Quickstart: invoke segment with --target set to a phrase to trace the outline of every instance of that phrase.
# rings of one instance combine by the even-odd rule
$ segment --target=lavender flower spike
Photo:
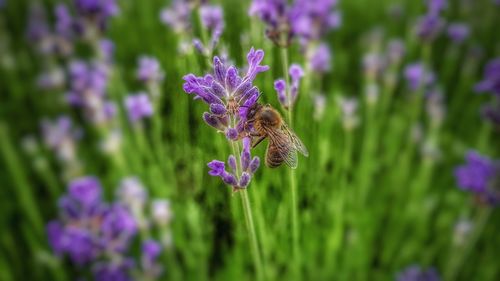
[[[151,116],[153,113],[153,107],[150,101],[149,96],[145,93],[140,92],[136,94],[128,96],[125,101],[125,105],[127,109],[129,118],[132,123],[136,123],[140,120],[147,117]]]
[[[140,56],[138,63],[139,67],[138,67],[136,75],[138,80],[148,83],[158,83],[163,80],[165,75],[163,71],[159,62],[155,58],[147,56]]]
[[[448,35],[451,40],[456,44],[459,44],[466,40],[469,37],[470,29],[468,25],[463,23],[452,23],[454,24],[450,24],[447,30]]]
[[[495,205],[500,203],[500,192],[494,185],[498,185],[500,172],[500,160],[492,160],[479,154],[474,151],[469,151],[466,156],[466,164],[459,166],[455,171],[455,176],[459,187],[463,190],[471,192],[475,194],[483,201],[490,204]]]
[[[441,280],[438,274],[435,269],[431,268],[427,270],[423,270],[420,266],[416,265],[411,265],[413,266],[408,267],[403,271],[399,273],[396,277],[396,281],[439,281]]]
[[[483,80],[476,84],[475,89],[476,92],[490,92],[494,94],[500,98],[500,57],[492,60],[486,65],[484,72]]]
[[[274,83],[274,87],[278,95],[278,99],[283,107],[288,110],[289,108],[293,107],[294,103],[295,103],[297,98],[300,85],[300,79],[304,76],[304,72],[300,65],[296,64],[292,64],[289,69],[289,73],[291,80],[291,84],[290,89],[286,89],[286,82],[282,79],[276,80]],[[290,91],[288,96],[287,91]]]

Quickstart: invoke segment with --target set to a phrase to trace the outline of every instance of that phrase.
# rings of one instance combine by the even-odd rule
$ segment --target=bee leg
[[[265,136],[260,136],[259,134],[259,138],[253,143],[252,144],[252,148],[254,148],[259,144],[265,139]]]

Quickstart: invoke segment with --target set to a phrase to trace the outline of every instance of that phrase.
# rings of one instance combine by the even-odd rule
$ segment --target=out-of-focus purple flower
[[[37,85],[42,89],[46,90],[50,90],[59,89],[63,87],[65,82],[65,74],[63,70],[59,68],[54,68],[41,73],[38,77],[37,80]]]
[[[79,135],[78,131],[72,127],[72,122],[70,118],[66,116],[62,116],[52,122],[46,119],[42,120],[41,126],[42,132],[43,137],[45,145],[50,149],[54,151],[59,159],[67,164],[74,161],[76,158],[76,140]]]
[[[101,192],[102,188],[97,178],[93,177],[83,177],[73,180],[69,185],[69,196],[74,200],[80,204],[84,208],[91,208],[100,203],[101,199]]]
[[[169,26],[177,33],[185,33],[189,31],[191,27],[190,21],[191,9],[188,1],[180,0],[174,0],[172,4],[169,8],[165,8],[161,10],[160,17],[161,21],[165,24]]]
[[[364,55],[362,63],[364,72],[367,77],[370,77],[370,79],[375,79],[380,75],[381,75],[386,65],[385,57],[381,54],[377,52],[371,52]]]
[[[56,19],[55,26],[55,30],[58,35],[68,38],[70,38],[74,36],[74,21],[72,16],[67,6],[66,5],[61,3],[62,4],[58,4],[55,8],[55,15]]]
[[[433,41],[441,32],[443,29],[445,24],[443,20],[439,15],[435,14],[426,14],[418,19],[416,29],[416,33],[419,38],[424,41],[427,42]]]
[[[437,272],[434,268],[430,268],[426,270],[422,269],[419,265],[413,265],[408,267],[401,272],[397,274],[396,279],[398,281],[437,281],[441,280]]]
[[[433,74],[426,69],[423,63],[417,62],[418,63],[413,63],[406,66],[404,70],[404,76],[407,82],[409,89],[413,91],[416,91],[432,83],[435,79]]]
[[[297,100],[300,83],[301,78],[304,76],[304,72],[300,65],[296,64],[292,64],[289,69],[289,73],[291,81],[290,89],[286,89],[286,82],[282,79],[276,80],[274,84],[275,89],[278,95],[278,99],[283,107],[286,109],[290,109],[294,104]],[[291,91],[287,94],[287,91]]]
[[[223,12],[222,7],[214,5],[202,5],[200,8],[201,19],[203,26],[209,30],[213,30],[222,29],[224,25],[223,16]]]
[[[162,252],[162,247],[157,241],[151,240],[146,240],[142,245],[142,253],[145,258],[149,261],[154,262]]]
[[[116,15],[119,11],[118,5],[117,5],[115,0],[75,0],[75,8],[78,15],[82,18],[80,24],[83,25],[90,23],[95,23],[102,31],[106,26],[107,22],[109,18]]]
[[[99,43],[99,47],[100,57],[106,62],[112,62],[113,57],[115,48],[114,42],[109,39],[101,39]]]
[[[495,58],[488,63],[484,69],[483,80],[476,84],[475,89],[476,92],[490,92],[494,94],[498,97],[500,97],[500,58]]]
[[[127,249],[129,241],[137,232],[137,222],[130,212],[123,206],[115,203],[107,209],[102,218],[101,231],[102,238],[104,242],[113,241],[113,243],[107,243],[107,249],[119,252],[123,252]]]
[[[153,114],[153,106],[150,100],[148,94],[141,92],[136,94],[126,97],[125,104],[128,114],[129,118],[132,123],[135,123],[140,120],[144,118],[149,117]]]
[[[442,11],[447,8],[448,2],[447,4],[447,0],[425,0],[428,9],[428,13],[433,14],[438,14]]]
[[[74,263],[81,265],[85,264],[93,260],[97,256],[99,251],[97,242],[94,238],[92,234],[88,229],[76,227],[70,225],[65,228],[62,242],[64,246],[64,250],[68,255]]]
[[[453,23],[448,26],[448,27],[447,31],[448,35],[453,42],[457,44],[461,43],[468,38],[470,31],[470,29],[468,25],[463,23]]]
[[[139,80],[143,82],[148,82],[157,83],[163,80],[165,75],[163,71],[159,62],[155,58],[147,56],[141,56],[138,62],[139,66],[137,70],[137,74],[136,75]]]
[[[331,53],[330,49],[328,45],[324,43],[320,43],[313,52],[311,57],[309,61],[309,68],[313,71],[321,74],[329,72],[331,69]]]
[[[456,168],[455,172],[455,176],[458,186],[463,190],[471,192],[479,196],[483,200],[494,205],[500,203],[500,192],[498,188],[500,171],[500,162],[481,155],[474,151],[469,151],[466,156],[466,163]]]
[[[64,252],[65,246],[62,238],[64,234],[64,228],[62,224],[58,221],[54,220],[49,222],[46,227],[47,235],[49,242],[49,243],[55,254],[60,255]]]
[[[336,9],[337,0],[296,0],[292,5],[288,5],[287,0],[254,0],[248,13],[252,16],[257,16],[267,25],[266,34],[273,42],[279,46],[284,47],[288,46],[294,36],[298,36],[303,45],[312,40],[318,40],[328,31],[336,28],[340,26],[342,20],[340,14]]]
[[[292,7],[289,15],[293,34],[299,37],[303,43],[312,40],[318,41],[327,31],[340,27],[341,22],[341,17],[339,11],[336,10],[337,0],[296,0]]]

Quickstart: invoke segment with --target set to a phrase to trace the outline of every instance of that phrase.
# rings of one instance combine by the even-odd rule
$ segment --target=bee
[[[297,168],[298,162],[298,156],[297,151],[307,157],[308,156],[308,152],[305,146],[302,142],[283,120],[281,114],[269,104],[265,105],[257,103],[249,109],[248,118],[247,122],[253,125],[253,131],[250,136],[255,137],[252,141],[252,149],[260,143],[266,138],[268,138],[268,144],[265,159],[266,167],[275,168],[279,166],[284,162],[293,169]]]

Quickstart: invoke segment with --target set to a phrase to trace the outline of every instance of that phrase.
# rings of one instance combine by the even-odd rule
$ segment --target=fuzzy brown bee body
[[[268,138],[268,143],[265,160],[266,165],[271,168],[279,167],[284,162],[292,168],[296,168],[298,164],[298,158],[297,151],[308,157],[308,151],[302,142],[286,124],[278,111],[273,108],[269,105],[264,105],[256,104],[250,111],[249,116],[249,120],[253,125],[255,133],[251,135],[256,138],[253,142],[252,147],[256,146],[266,138]]]

